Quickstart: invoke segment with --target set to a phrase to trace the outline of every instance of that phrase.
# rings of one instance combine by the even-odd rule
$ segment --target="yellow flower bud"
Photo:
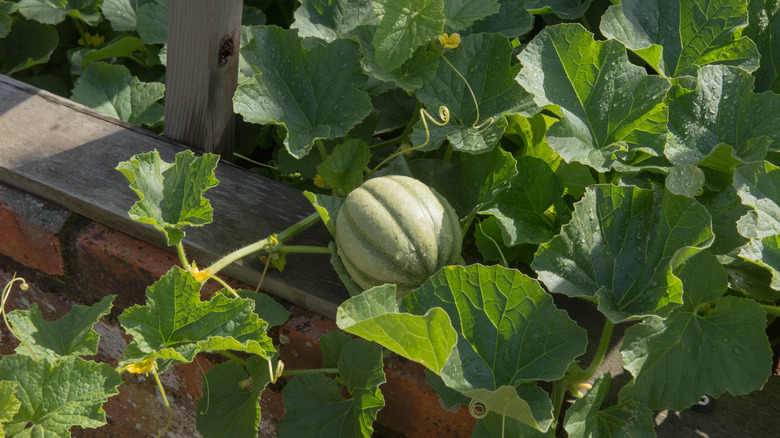
[[[325,188],[326,186],[325,182],[322,176],[318,174],[314,177],[314,181],[313,181],[316,186],[320,188]]]
[[[445,49],[453,49],[457,48],[460,44],[461,40],[460,39],[460,35],[457,33],[449,34],[445,33],[438,36],[439,41]]]
[[[132,373],[139,374],[145,374],[150,372],[156,368],[156,363],[154,358],[150,358],[125,366],[126,370]]]
[[[194,276],[197,281],[202,282],[207,280],[211,275],[211,269],[199,270],[196,264],[193,263],[190,269],[190,273]]]

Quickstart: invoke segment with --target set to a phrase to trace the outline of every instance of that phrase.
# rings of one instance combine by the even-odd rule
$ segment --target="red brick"
[[[319,345],[319,338],[330,330],[339,330],[334,321],[312,312],[293,306],[289,310],[293,313],[284,324],[280,327],[279,338],[281,344],[280,349],[280,357],[285,365],[285,369],[303,369],[322,368],[322,357]]]
[[[0,240],[0,252],[27,266],[50,275],[65,275],[65,269],[60,240],[60,233],[70,214],[69,210],[12,188],[0,183],[0,229],[2,233]]]
[[[377,421],[383,428],[411,438],[450,437],[470,437],[476,420],[469,415],[467,407],[462,407],[453,412],[445,410],[432,387],[425,382],[424,368],[419,364],[393,356],[385,362],[386,383],[380,387],[385,397],[386,405],[379,413]],[[334,321],[294,306],[290,309],[293,313],[280,330],[280,356],[287,369],[319,368],[323,365],[319,342],[320,337],[329,331],[338,329]]]
[[[154,283],[174,265],[178,264],[178,258],[170,252],[99,224],[91,224],[83,230],[77,239],[76,246],[80,265],[90,298],[97,300],[107,295],[118,294],[115,305],[123,309],[136,304],[144,304],[146,287]]]
[[[445,437],[449,438],[470,437],[477,420],[470,415],[466,406],[455,407],[452,411],[445,410],[439,398],[432,387],[425,382],[424,366],[393,356],[385,361],[385,371],[387,382],[380,387],[385,399],[385,406],[379,413],[376,421],[386,428],[409,438]]]

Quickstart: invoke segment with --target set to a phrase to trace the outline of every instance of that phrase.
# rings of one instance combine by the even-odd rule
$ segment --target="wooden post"
[[[235,116],[233,111],[232,98],[237,85],[238,57],[242,11],[242,0],[170,0],[168,11],[167,57],[165,115],[165,136],[190,146],[194,150],[219,153],[224,159],[230,159],[233,153]]]

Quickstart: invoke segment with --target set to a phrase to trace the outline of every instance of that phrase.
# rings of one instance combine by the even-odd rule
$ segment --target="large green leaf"
[[[164,84],[157,82],[142,82],[130,73],[129,69],[121,65],[108,64],[103,62],[92,62],[84,69],[81,76],[75,81],[71,99],[113,117],[132,123],[137,123],[144,118],[144,114],[158,101],[164,97]]]
[[[467,221],[486,204],[493,200],[497,193],[506,188],[511,178],[517,174],[516,162],[512,155],[497,147],[491,151],[476,155],[464,153],[454,154],[449,164],[440,160],[426,159],[412,160],[409,164],[413,176],[433,188],[448,200],[462,221]]]
[[[134,306],[124,311],[118,318],[127,333],[133,335],[133,340],[125,352],[123,362],[128,363],[147,358],[161,358],[184,362],[191,362],[197,353],[208,351],[236,350],[256,354],[265,358],[275,351],[270,338],[266,335],[267,323],[259,319],[253,311],[254,301],[246,299],[231,299],[222,294],[216,294],[209,301],[201,302],[199,292],[202,285],[188,271],[175,267],[146,289],[147,303],[143,306]]]
[[[551,291],[571,296],[598,297],[600,310],[615,324],[633,317],[648,315],[665,315],[683,299],[669,287],[679,283],[672,273],[673,268],[697,251],[699,247],[707,247],[712,239],[711,219],[705,208],[693,199],[660,190],[646,190],[631,186],[594,185],[588,188],[585,196],[575,207],[572,221],[563,227],[560,234],[540,247],[532,264],[540,279]]]
[[[647,407],[635,401],[627,401],[604,409],[600,408],[607,396],[611,383],[611,377],[608,373],[594,380],[593,386],[584,397],[577,400],[566,412],[564,427],[570,436],[575,437],[632,438],[655,438],[654,428],[653,411]]]
[[[443,0],[372,0],[375,12],[380,21],[373,39],[377,62],[383,70],[388,71],[398,68],[407,60],[418,47],[435,38],[442,33],[445,20],[443,11],[444,5]]]
[[[474,23],[471,29],[476,33],[499,33],[509,38],[517,38],[527,33],[532,29],[534,21],[534,16],[524,8],[522,2],[511,0],[499,0],[499,12],[488,16]]]
[[[29,311],[23,310],[14,311],[8,314],[9,320],[20,338],[21,343],[16,350],[17,354],[31,355],[36,358],[45,357],[54,359],[60,356],[77,355],[96,355],[100,335],[92,329],[99,319],[109,313],[115,295],[108,295],[97,303],[91,306],[74,305],[69,312],[59,319],[52,322],[44,320],[36,302],[32,303]]]
[[[340,377],[351,398],[345,398],[338,383],[320,374],[305,374],[297,376],[290,381],[282,391],[286,414],[279,420],[279,435],[294,437],[351,438],[371,436],[377,413],[384,405],[384,398],[378,387],[385,381],[382,358],[382,347],[362,339],[354,339],[344,345],[337,363]]]
[[[499,34],[474,34],[462,38],[460,46],[443,54],[449,62],[439,62],[436,77],[417,91],[417,98],[426,105],[429,112],[436,114],[442,105],[449,109],[451,120],[447,125],[440,127],[428,122],[431,139],[426,149],[438,147],[446,137],[456,150],[477,153],[492,149],[500,139],[507,124],[503,115],[517,113],[529,116],[539,111],[532,98],[514,79],[520,66],[510,66],[512,47],[507,38]],[[425,142],[426,133],[421,120],[415,125],[412,141],[416,147]],[[474,93],[473,98],[468,85]]]
[[[444,3],[444,13],[446,17],[445,24],[453,30],[461,30],[465,29],[478,20],[499,12],[499,4],[497,0],[449,0]]]
[[[57,24],[63,21],[67,15],[75,9],[66,1],[52,0],[20,0],[18,10],[25,18],[47,24]]]
[[[119,32],[124,31],[132,31],[136,30],[138,17],[137,16],[138,8],[153,0],[103,0],[101,6],[101,11],[104,17],[110,22],[112,29]]]
[[[253,312],[261,319],[267,322],[269,328],[281,325],[288,319],[291,313],[284,306],[280,304],[269,295],[263,293],[259,293],[245,289],[238,289],[237,292],[240,297],[254,301],[255,304]],[[227,291],[223,289],[221,293],[228,295]]]
[[[761,57],[758,69],[753,73],[756,78],[756,91],[761,92],[770,90],[776,93],[780,93],[780,19],[780,4],[773,0],[750,0],[748,3],[749,23],[743,34],[751,39],[757,46]]]
[[[568,366],[585,348],[585,331],[577,326],[566,314],[555,307],[551,296],[544,292],[538,283],[518,271],[496,266],[473,265],[468,267],[456,266],[445,267],[404,300],[406,310],[413,314],[422,314],[428,309],[441,308],[448,314],[460,339],[441,374],[446,382],[458,385],[469,383],[476,389],[483,383],[489,386],[484,389],[495,390],[502,385],[511,385],[517,382],[551,381],[562,377]],[[453,360],[459,355],[462,361]]]
[[[84,55],[82,60],[81,67],[84,68],[93,62],[108,59],[123,57],[130,57],[136,52],[144,49],[144,43],[140,38],[128,36],[125,36],[109,43],[98,49],[87,51]],[[158,87],[163,87],[160,83]],[[161,94],[158,99],[162,97]]]
[[[555,380],[561,378],[574,359],[585,351],[585,331],[554,306],[551,296],[545,293],[538,283],[517,271],[495,266],[472,265],[468,267],[456,266],[445,267],[400,302],[395,301],[395,287],[391,285],[377,287],[347,301],[339,308],[337,324],[346,331],[374,341],[412,360],[419,362],[439,375],[447,386],[484,404],[489,410],[507,415],[539,430],[547,431],[552,419],[552,405],[545,392],[533,383],[538,380]]]
[[[217,365],[205,372],[203,388],[207,388],[198,403],[196,421],[198,432],[205,438],[238,437],[248,437],[257,435],[258,427],[261,415],[259,401],[261,394],[271,379],[269,373],[269,367],[266,361],[251,355],[246,362],[246,370],[236,362],[232,361]]]
[[[251,28],[252,40],[242,48],[242,55],[257,73],[251,82],[240,85],[234,98],[234,108],[247,121],[260,124],[273,123],[283,125],[287,132],[284,142],[287,149],[294,157],[301,158],[307,154],[316,139],[340,138],[370,113],[371,105],[368,95],[359,88],[366,80],[359,63],[358,45],[351,41],[339,39],[325,46],[316,43],[310,50],[304,49],[300,38],[295,32],[276,27],[259,26]]]
[[[0,10],[0,38],[5,38],[10,31],[13,20],[10,15]]]
[[[740,34],[740,29],[747,25],[747,3],[743,1],[723,0],[623,0],[621,5],[611,6],[602,17],[600,30],[607,37],[619,40],[650,64],[656,71],[668,77],[695,76],[698,67],[710,64],[726,64],[753,71],[758,67],[759,53],[754,42]]]
[[[381,81],[392,82],[408,92],[413,91],[432,80],[436,73],[438,66],[441,61],[438,55],[424,46],[417,49],[410,58],[405,61],[402,65],[392,70],[386,70],[379,64],[373,42],[377,30],[376,26],[358,26],[350,32],[350,36],[356,39],[360,45],[362,54],[361,63],[365,73]],[[404,125],[409,121],[404,120]]]
[[[323,179],[326,186],[334,189],[336,193],[345,195],[363,183],[363,172],[370,160],[371,153],[368,147],[362,140],[351,139],[337,145],[325,160],[317,166],[318,173]]]
[[[580,18],[588,9],[593,0],[525,0],[525,7],[526,9],[540,13],[544,13],[550,11],[554,12],[559,17],[568,20],[572,20]]]
[[[743,205],[734,187],[728,187],[722,191],[706,193],[696,199],[705,207],[712,218],[712,230],[715,235],[715,239],[712,244],[707,250],[714,254],[723,255],[730,254],[744,245],[749,240],[738,233],[737,226],[737,221],[750,210]]]
[[[780,259],[778,255],[778,239],[780,239],[780,169],[767,161],[759,163],[752,163],[737,168],[734,175],[734,186],[744,205],[752,208],[748,213],[741,217],[737,223],[737,228],[740,234],[751,240],[740,250],[740,256],[771,269],[773,275],[771,287],[776,290],[780,290]]]
[[[523,65],[517,79],[524,88],[535,94],[536,103],[541,106],[550,104],[559,105],[564,117],[549,129],[546,136],[550,146],[568,162],[576,161],[589,165],[602,172],[610,169],[618,159],[630,165],[632,155],[640,151],[657,156],[662,155],[668,132],[666,127],[667,111],[662,101],[670,85],[667,79],[646,73],[644,69],[630,63],[624,46],[616,41],[594,41],[593,35],[578,24],[563,24],[546,28],[535,37],[518,57]]]
[[[495,412],[488,412],[484,418],[479,419],[472,432],[471,438],[500,438],[511,437],[534,438],[545,438],[551,436],[549,431],[545,433],[509,416],[505,416]]]
[[[4,428],[4,424],[10,422],[21,406],[21,402],[16,398],[15,394],[16,382],[8,381],[0,381],[0,436],[6,436]]]
[[[442,309],[432,308],[421,315],[403,313],[396,298],[396,288],[392,285],[383,285],[368,290],[343,302],[338,308],[336,321],[340,329],[377,343],[394,352],[421,364],[439,374],[456,342],[457,335],[451,325],[449,317]]]
[[[8,34],[0,40],[0,73],[9,75],[18,71],[40,64],[48,62],[51,55],[59,44],[59,38],[57,30],[53,26],[31,21],[24,20],[15,23]]]
[[[520,156],[517,160],[518,173],[510,182],[510,186],[496,195],[495,200],[486,206],[479,213],[494,215],[501,226],[504,244],[511,246],[527,243],[540,244],[553,238],[558,232],[561,225],[569,219],[569,209],[563,200],[564,188],[547,163],[536,157]],[[547,213],[553,205],[557,206],[554,213]]]
[[[139,35],[146,44],[163,44],[167,42],[168,12],[168,0],[154,0],[139,6],[137,13],[137,30]]]
[[[372,2],[368,0],[331,0],[326,2],[313,0],[304,0],[296,10],[291,28],[298,29],[300,37],[315,37],[330,42],[345,35],[359,25],[377,25],[378,21],[373,9]]]
[[[772,352],[766,334],[766,315],[760,305],[753,300],[724,295],[727,289],[727,276],[717,259],[707,252],[703,252],[685,262],[678,275],[682,282],[684,304],[673,311],[667,319],[648,318],[643,323],[627,328],[621,350],[625,366],[634,376],[633,384],[624,388],[620,394],[621,400],[637,400],[651,409],[665,409],[682,410],[697,402],[704,393],[714,398],[727,391],[734,395],[746,394],[762,387],[772,371]]]
[[[724,144],[734,149],[732,155],[743,162],[762,161],[767,152],[767,147],[780,140],[780,132],[777,128],[780,123],[780,96],[770,93],[754,94],[753,89],[754,78],[743,70],[728,66],[706,66],[699,69],[696,89],[690,91],[675,85],[666,102],[669,107],[669,128],[672,133],[666,155],[674,164],[696,164],[712,153],[717,146]]]
[[[427,309],[441,308],[449,315],[459,340],[441,372],[442,379],[447,386],[481,402],[490,410],[508,415],[542,431],[547,430],[551,419],[546,393],[532,383],[538,380],[555,380],[563,376],[570,363],[585,350],[585,331],[554,306],[551,296],[545,293],[537,282],[516,271],[497,266],[473,265],[469,267],[455,266],[445,267],[403,301],[409,313],[419,314]],[[539,415],[540,405],[545,414]]]
[[[65,438],[70,436],[69,429],[76,425],[88,428],[95,428],[107,423],[105,414],[101,406],[109,397],[118,393],[117,388],[122,382],[121,376],[109,364],[100,364],[72,356],[65,357],[55,361],[45,358],[34,359],[30,356],[16,354],[3,357],[0,361],[0,379],[17,383],[15,394],[21,405],[11,421],[5,425],[5,437],[46,437]]]
[[[127,161],[122,162],[116,167],[130,182],[130,186],[140,198],[128,212],[131,218],[137,221],[150,224],[165,234],[169,245],[174,245],[181,241],[186,233],[180,229],[184,226],[202,226],[211,222],[213,210],[208,200],[202,196],[204,191],[218,184],[213,172],[219,159],[218,155],[208,154],[196,158],[192,151],[183,151],[177,154],[174,163],[168,163],[162,160],[156,150],[148,153],[138,154]]]

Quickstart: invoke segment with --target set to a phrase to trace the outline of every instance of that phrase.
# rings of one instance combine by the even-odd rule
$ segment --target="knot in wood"
[[[218,53],[218,66],[222,66],[226,65],[229,59],[234,53],[234,42],[233,38],[229,36],[225,36],[220,43],[220,47]]]

